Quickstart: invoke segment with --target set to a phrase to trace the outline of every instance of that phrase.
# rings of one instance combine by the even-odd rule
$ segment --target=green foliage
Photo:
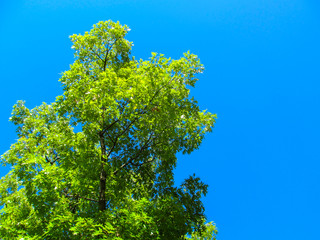
[[[212,222],[206,224],[205,225],[204,229],[200,232],[201,231],[194,231],[191,235],[191,237],[187,237],[186,239],[191,240],[209,240],[216,239],[216,236],[218,232],[216,227],[214,223]]]
[[[75,52],[75,61],[60,79],[65,92],[50,105],[44,104],[29,111],[22,100],[15,105],[10,119],[17,127],[18,141],[1,157],[1,164],[12,166],[12,170],[1,179],[0,192],[0,202],[2,206],[0,224],[0,238],[6,239],[183,239],[192,235],[191,239],[215,239],[216,230],[212,224],[206,225],[203,205],[200,198],[207,193],[207,185],[201,182],[199,178],[191,176],[179,187],[174,186],[173,170],[176,165],[176,152],[190,153],[198,148],[203,139],[205,133],[211,131],[216,118],[213,114],[200,110],[195,99],[189,96],[189,86],[193,87],[197,81],[196,74],[204,71],[198,57],[188,52],[180,60],[173,60],[161,54],[152,53],[150,60],[135,60],[130,54],[132,43],[126,40],[125,36],[130,29],[112,21],[105,21],[94,25],[92,30],[82,35],[71,35]]]

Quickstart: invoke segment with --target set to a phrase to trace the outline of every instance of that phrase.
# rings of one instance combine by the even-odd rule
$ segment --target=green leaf
[[[177,152],[190,153],[199,147],[206,133],[212,131],[216,116],[206,111],[201,111],[196,100],[190,96],[189,86],[195,86],[197,79],[196,74],[202,72],[203,68],[197,56],[187,52],[181,59],[175,60],[166,57],[162,54],[152,53],[149,60],[136,60],[131,54],[132,43],[125,38],[129,30],[128,26],[110,21],[96,23],[91,30],[82,34],[74,34],[70,36],[73,45],[75,61],[60,79],[64,92],[51,104],[44,103],[30,111],[21,100],[14,105],[11,120],[17,127],[18,139],[1,158],[2,165],[10,164],[12,168],[9,174],[0,180],[0,205],[2,206],[0,222],[0,238],[6,239],[184,239],[191,235],[191,239],[215,239],[216,229],[212,223],[206,224],[205,212],[201,199],[207,192],[207,185],[195,176],[188,177],[180,187],[175,187],[173,173],[177,160]]]

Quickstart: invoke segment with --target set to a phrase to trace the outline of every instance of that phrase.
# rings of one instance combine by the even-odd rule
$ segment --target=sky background
[[[199,56],[206,69],[196,86],[191,92],[199,102],[201,108],[217,114],[218,118],[214,131],[206,137],[200,149],[189,155],[179,155],[178,166],[175,172],[177,184],[194,172],[210,185],[209,193],[204,200],[208,220],[216,223],[219,230],[218,240],[281,240],[320,239],[319,225],[320,207],[320,153],[319,148],[320,120],[320,3],[315,0],[161,0],[156,1],[122,0],[115,1],[101,0],[84,1],[58,0],[0,0],[0,87],[0,154],[4,152],[16,141],[15,126],[8,121],[13,106],[17,100],[26,100],[27,107],[32,108],[44,102],[53,102],[56,96],[62,94],[62,89],[58,80],[63,72],[73,63],[73,53],[68,36],[74,33],[85,33],[98,21],[110,19],[128,25],[132,30],[126,39],[134,42],[133,53],[137,58],[149,59],[151,52],[163,53],[168,57],[178,58],[188,50]],[[5,175],[9,168],[0,167],[0,175]]]

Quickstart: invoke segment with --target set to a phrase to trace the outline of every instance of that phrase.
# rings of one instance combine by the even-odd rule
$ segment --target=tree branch
[[[99,178],[100,182],[99,188],[100,186],[99,193],[99,202],[98,200],[99,209],[100,211],[104,211],[106,208],[106,198],[105,194],[106,190],[106,170],[104,169],[104,165],[106,162],[105,153],[106,155],[106,149],[104,141],[104,137],[103,134],[100,133],[100,137],[101,153],[101,162],[100,179]]]
[[[130,164],[132,164],[132,162],[138,158],[143,151],[148,145],[151,139],[152,139],[153,133],[151,134],[150,135],[148,139],[145,143],[139,150],[135,157],[131,158],[125,163],[121,165],[118,169],[113,172],[114,175],[116,175],[121,169]]]
[[[89,47],[92,52],[102,61],[104,60],[90,47]]]
[[[79,195],[70,195],[66,194],[65,197],[74,198],[79,198],[90,201],[97,202],[99,202],[97,200],[85,197],[83,197]]]
[[[108,49],[106,53],[105,60],[104,59],[104,64],[103,71],[105,71],[106,67],[107,60],[109,53],[113,46],[117,41],[119,39],[115,39],[115,40],[112,44]]]
[[[58,160],[60,160],[60,158],[56,156],[56,159],[54,161],[50,161],[50,160],[46,155],[45,157],[46,161],[52,165]]]
[[[132,162],[131,161],[131,165],[136,166],[134,167],[139,167],[147,163],[149,163],[153,162],[156,158],[153,156],[151,160],[148,160],[144,162],[137,164],[136,164]]]
[[[155,93],[149,101],[148,103],[143,109],[141,113],[138,113],[138,116],[132,121],[131,122],[121,133],[117,135],[116,139],[113,141],[113,145],[107,155],[106,159],[108,159],[115,147],[117,142],[118,142],[119,137],[121,137],[136,121],[144,114],[148,112],[148,108],[152,103],[156,97],[165,86],[165,85],[161,87],[155,92]],[[118,119],[101,132],[103,134],[109,129],[116,123],[120,121],[120,119]],[[172,78],[169,82],[169,83],[174,80]]]
[[[100,132],[103,134],[107,131],[115,124],[121,120],[119,119],[116,120],[107,127],[104,129],[102,129],[104,130]]]

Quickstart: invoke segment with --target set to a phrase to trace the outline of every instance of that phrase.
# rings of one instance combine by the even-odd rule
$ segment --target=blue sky
[[[168,57],[178,58],[185,52],[189,50],[199,56],[207,69],[192,92],[202,108],[219,115],[215,130],[206,137],[200,149],[189,155],[180,155],[176,172],[176,182],[180,182],[194,172],[210,185],[208,196],[204,200],[208,219],[217,223],[220,240],[320,239],[319,226],[320,204],[320,161],[319,141],[320,131],[320,93],[320,4],[314,0],[211,0],[206,1],[172,0],[154,1],[124,0],[114,1],[100,0],[84,1],[58,0],[54,1],[44,0],[1,0],[0,5],[0,77],[1,81],[0,110],[0,153],[5,152],[16,139],[14,126],[8,122],[13,105],[18,99],[26,100],[27,106],[32,108],[44,102],[52,102],[62,91],[59,81],[60,73],[68,69],[74,59],[68,35],[88,31],[95,22],[111,19],[130,26],[129,40],[134,42],[133,56],[146,59],[154,52],[164,53]],[[0,175],[4,175],[8,169],[0,168]]]

